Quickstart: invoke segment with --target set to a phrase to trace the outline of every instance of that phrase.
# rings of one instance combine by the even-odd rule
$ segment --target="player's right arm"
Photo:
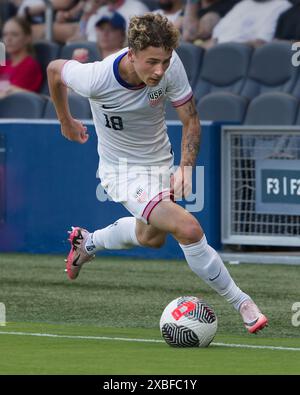
[[[68,139],[72,141],[76,141],[80,143],[85,143],[88,139],[87,129],[80,121],[73,118],[70,112],[68,101],[68,94],[67,87],[62,79],[62,69],[67,60],[55,60],[50,63],[47,68],[47,73],[49,89],[51,98],[55,107],[58,119],[61,124],[61,131],[64,136]]]

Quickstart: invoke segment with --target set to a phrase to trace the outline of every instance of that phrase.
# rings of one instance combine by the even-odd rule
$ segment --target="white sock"
[[[88,254],[94,254],[97,250],[110,249],[108,250],[115,249],[115,250],[122,249],[129,249],[140,245],[137,239],[135,230],[136,226],[136,221],[135,217],[125,217],[118,220],[114,223],[110,225],[103,229],[97,230],[89,235],[86,242],[85,247]]]
[[[212,288],[220,295],[224,297],[228,302],[232,304],[235,309],[239,310],[240,305],[246,300],[251,298],[239,289],[233,280],[217,252],[207,244],[205,234],[199,242],[188,245],[179,244],[185,255],[187,261],[191,269]]]

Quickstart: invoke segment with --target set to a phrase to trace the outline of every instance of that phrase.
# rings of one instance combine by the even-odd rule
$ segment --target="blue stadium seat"
[[[299,99],[300,99],[300,65],[296,67],[297,77],[294,87],[292,91],[292,94]]]
[[[242,97],[237,95],[230,92],[218,92],[216,93],[212,93],[205,96],[201,99],[197,105],[197,109],[201,120],[207,120],[221,122],[227,122],[242,123],[245,115],[248,103],[248,100]]]
[[[291,44],[287,42],[272,42],[256,49],[253,54],[248,75],[247,80],[241,94],[247,98],[251,99],[263,93],[274,91],[278,91],[287,93],[291,93],[296,81],[297,73],[297,69],[292,65],[291,58],[292,57]]]
[[[48,85],[46,71],[48,64],[53,60],[59,58],[59,55],[61,47],[59,44],[52,42],[44,41],[34,42],[34,49],[37,61],[38,61],[41,66],[43,75],[43,79],[42,86],[40,90],[40,93],[47,94],[49,94],[49,90]]]
[[[46,99],[40,95],[34,93],[26,92],[19,92],[10,95],[0,100],[0,118],[30,118],[37,119],[42,118],[46,101]]]
[[[253,99],[249,104],[245,119],[244,124],[249,125],[291,125],[295,124],[299,103],[298,99],[289,94],[278,92],[268,93],[262,94]]]
[[[179,46],[176,51],[180,58],[184,66],[191,86],[194,87],[197,81],[205,51],[202,48],[187,42],[181,42]]]
[[[243,122],[248,104],[248,100],[247,99],[229,92],[219,92],[215,93],[212,93],[205,96],[201,99],[197,105],[197,109],[201,120],[206,120],[220,122],[228,122],[241,123]],[[166,109],[166,120],[179,120],[177,112],[170,102],[167,102]]]
[[[70,93],[68,97],[70,109],[71,113],[74,118],[83,119],[91,119],[92,117],[91,113],[90,106],[88,99],[74,93]],[[46,104],[45,109],[43,116],[43,118],[48,119],[57,119],[57,115],[53,104],[51,100],[49,99]]]
[[[84,42],[74,42],[66,44],[62,47],[60,55],[60,58],[65,59],[72,59],[72,55],[74,50],[80,48],[84,48],[88,50],[89,52],[89,57],[88,62],[92,62],[101,60],[101,56],[98,50],[97,46],[95,42],[90,42],[86,41]]]
[[[197,102],[205,95],[209,93],[224,91],[240,94],[244,85],[250,62],[252,51],[253,51],[251,47],[240,43],[223,43],[225,44],[220,44],[206,51],[202,64],[202,67],[194,91],[195,97]]]
[[[298,126],[300,126],[300,104],[299,106],[296,119],[295,124]]]

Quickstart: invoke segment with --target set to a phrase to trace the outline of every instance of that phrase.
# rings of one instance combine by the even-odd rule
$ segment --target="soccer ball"
[[[167,305],[162,314],[160,321],[160,330],[163,338],[170,346],[177,347],[207,347],[213,340],[217,330],[217,318],[213,310],[205,301],[194,296],[183,296],[173,300]]]

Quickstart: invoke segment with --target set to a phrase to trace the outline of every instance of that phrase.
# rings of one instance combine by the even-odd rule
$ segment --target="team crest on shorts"
[[[147,194],[145,190],[144,191],[143,187],[139,186],[136,190],[135,196],[136,200],[140,203],[144,203],[145,202],[147,198]]]
[[[161,100],[163,96],[163,90],[164,89],[160,88],[158,90],[152,91],[148,93],[148,97],[150,102],[150,105],[153,107],[157,105],[158,105]]]

